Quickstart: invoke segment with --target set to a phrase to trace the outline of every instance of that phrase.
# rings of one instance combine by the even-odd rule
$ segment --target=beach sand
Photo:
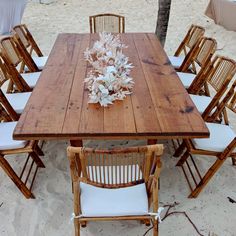
[[[4,172],[0,169],[0,236],[62,236],[73,235],[73,223],[69,222],[73,209],[73,202],[68,161],[66,155],[67,141],[49,141],[42,147],[46,156],[42,158],[47,168],[39,170],[32,192],[36,195],[36,200],[27,200],[18,190]],[[163,166],[161,174],[161,181],[159,195],[160,206],[180,202],[174,210],[186,212],[204,236],[236,236],[236,230],[236,204],[230,203],[227,197],[236,198],[236,168],[232,166],[231,161],[228,159],[197,199],[188,199],[189,190],[183,174],[180,168],[175,167],[177,160],[172,156],[173,152],[172,143],[168,141],[162,141],[165,145],[165,153],[162,158]],[[65,32],[89,32],[88,15],[107,12],[117,13],[126,16],[126,32],[154,32],[158,8],[156,0],[121,0],[117,1],[107,0],[59,0],[51,4],[45,5],[29,2],[22,21],[27,25],[45,54],[49,54],[58,33]],[[215,25],[213,21],[207,18],[204,14],[208,1],[204,0],[193,1],[189,0],[172,0],[172,6],[168,33],[165,48],[168,54],[173,54],[189,27],[192,23],[201,25],[206,28],[206,35],[213,37],[218,41],[218,53],[236,59],[236,32],[230,32],[219,26]],[[135,221],[123,221],[119,222],[105,222],[89,223],[87,227],[81,229],[81,236],[117,236],[132,236],[137,235],[142,236],[148,228]],[[198,235],[192,226],[183,215],[172,215],[159,225],[160,236],[193,236]],[[103,141],[99,142],[87,141],[86,146],[110,147],[112,145],[121,146],[145,144],[145,141]],[[212,163],[214,158],[196,157],[198,163],[204,169]],[[17,169],[22,162],[21,156],[9,157],[13,166]],[[232,125],[236,131],[236,120],[231,118]],[[146,235],[153,235],[151,231]]]

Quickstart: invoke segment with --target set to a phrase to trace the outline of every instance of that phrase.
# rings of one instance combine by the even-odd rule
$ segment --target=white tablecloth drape
[[[27,4],[27,0],[0,0],[0,35],[9,33],[15,25],[20,24],[26,4]]]
[[[236,1],[234,0],[210,0],[210,2],[205,13],[208,17],[212,18],[215,22],[217,24],[224,26],[226,29],[236,31]]]

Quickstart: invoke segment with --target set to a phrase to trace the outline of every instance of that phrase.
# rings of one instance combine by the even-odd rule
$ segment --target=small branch
[[[168,208],[163,218],[162,217],[162,221],[166,218],[171,208],[173,208],[178,205],[180,204],[177,202],[172,203],[174,204],[170,204],[164,205],[164,209],[165,207],[169,207]]]
[[[154,228],[153,224],[152,227],[151,227],[145,232],[143,236],[146,236],[148,232]]]
[[[220,51],[224,49],[225,48],[225,44],[223,47],[219,48],[218,47],[216,51]]]
[[[1,208],[3,204],[3,201],[0,205]]]
[[[201,234],[196,226],[187,214],[186,212],[182,211],[174,211],[169,213],[164,217],[166,218],[171,215],[176,214],[183,214],[189,221],[192,225],[196,231],[200,236],[205,236]],[[164,221],[164,218],[163,219]]]
[[[171,209],[180,204],[181,203],[175,202],[172,204],[168,204],[163,206],[164,208],[168,207],[166,212],[163,218],[162,217],[162,221],[163,221],[168,217],[171,215],[178,214],[183,214],[188,220],[192,225],[198,234],[198,235],[203,236],[205,236],[201,234],[196,226],[190,218],[185,211],[174,211],[170,212]],[[154,226],[151,227],[145,232],[143,236],[146,236],[148,232],[152,229],[153,229]],[[153,222],[152,223],[153,225]]]

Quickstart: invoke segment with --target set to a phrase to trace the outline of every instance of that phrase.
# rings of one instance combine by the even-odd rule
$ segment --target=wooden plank
[[[53,47],[49,56],[46,66],[60,66],[64,67],[66,65],[75,65],[77,64],[78,52],[75,47],[80,47],[82,37],[77,34],[71,34],[67,33],[69,34],[59,34]]]
[[[120,134],[127,135],[131,133],[135,134],[136,133],[136,129],[134,116],[132,100],[132,96],[128,95],[124,100],[120,101],[116,101],[113,103],[115,104],[108,107],[104,108],[104,134],[115,134],[113,135]]]
[[[193,103],[178,77],[173,67],[169,65],[167,57],[158,40],[154,43],[150,40],[149,35],[141,34],[133,34],[133,38],[135,39],[135,43],[140,60],[150,92],[155,109],[156,115],[157,115],[163,136],[172,134],[173,136],[176,135],[201,134],[205,135],[208,131],[203,121],[200,114]]]
[[[89,91],[86,89],[84,89],[82,104],[82,105],[79,128],[78,133],[83,134],[86,136],[89,134],[93,135],[98,134],[102,134],[104,129],[103,124],[103,120],[104,108],[102,107],[98,104],[90,104],[88,103],[89,99],[89,95],[88,97]],[[91,34],[89,48],[90,46],[91,48],[95,41],[99,39],[99,38],[98,34]],[[88,70],[92,68],[90,66]],[[84,48],[84,52],[85,50],[87,48]]]
[[[61,132],[63,125],[64,121],[73,80],[75,70],[74,66],[67,63],[62,67],[59,65],[46,65],[35,88],[19,121],[15,130],[15,135],[19,134],[23,132],[26,137],[28,135],[33,136],[55,136]],[[71,35],[71,39],[74,43],[74,48],[73,53],[78,56],[79,45],[76,43],[75,36]],[[61,35],[59,35],[59,40],[57,40],[58,44],[56,44],[54,48],[61,46],[61,41],[60,39]],[[77,57],[73,57],[73,61],[70,62],[77,61]],[[60,54],[60,58],[65,56],[64,54]]]
[[[62,131],[63,134],[71,134],[78,133],[79,128],[80,124],[80,118],[82,110],[82,102],[84,94],[84,79],[86,78],[87,68],[87,63],[84,59],[84,52],[87,47],[89,47],[90,43],[90,35],[88,34],[86,35],[82,35],[79,37],[80,41],[80,48],[77,62],[74,77],[71,91],[68,103],[68,107],[66,113]]]
[[[136,132],[135,122],[134,120],[133,109],[131,100],[131,96],[127,96],[123,101],[115,101],[114,105],[104,108],[104,134],[110,134],[114,135],[118,134],[127,135],[131,133],[135,134]]]
[[[121,36],[122,38],[122,42],[126,44],[129,48],[124,49],[124,53],[129,57],[129,61],[133,64],[134,67],[131,72],[131,76],[135,83],[134,87],[132,91],[133,92],[131,98],[132,102],[133,110],[137,133],[153,133],[161,131],[159,122],[154,109],[154,105],[151,98],[149,89],[146,82],[144,73],[138,56],[136,46],[135,48],[134,40],[131,34],[125,34]]]

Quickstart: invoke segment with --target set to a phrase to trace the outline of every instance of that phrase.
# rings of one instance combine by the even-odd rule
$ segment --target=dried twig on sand
[[[163,218],[162,217],[162,221],[163,221],[168,217],[171,215],[178,214],[183,214],[188,220],[192,225],[198,234],[198,235],[203,236],[204,236],[204,235],[200,233],[197,227],[190,218],[185,211],[174,211],[170,212],[171,209],[180,204],[177,202],[172,203],[174,204],[170,204],[164,205],[165,209],[167,206],[167,210]],[[144,234],[143,236],[146,236],[149,231],[153,228],[153,226],[147,230]]]

